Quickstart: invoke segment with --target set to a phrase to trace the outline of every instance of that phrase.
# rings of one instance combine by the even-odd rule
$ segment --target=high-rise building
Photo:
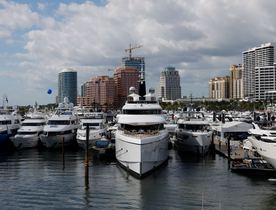
[[[122,66],[125,67],[132,67],[137,69],[139,73],[139,86],[138,90],[139,90],[137,93],[142,96],[144,96],[146,93],[145,75],[145,64],[144,57],[133,57],[130,55],[131,56],[122,58]]]
[[[166,100],[175,100],[181,98],[181,93],[180,78],[179,73],[176,69],[175,71],[175,67],[166,67],[164,71],[161,72],[160,81],[160,86],[159,95],[160,97],[165,99]]]
[[[230,77],[228,76],[224,76],[226,77],[216,77],[209,80],[209,98],[216,99],[222,99],[229,98],[229,94],[230,90],[229,91]]]
[[[269,96],[268,92],[269,93],[270,93],[276,90],[276,64],[272,65],[274,66],[270,66],[256,67],[255,70],[255,99],[258,100],[267,100],[267,99]]]
[[[75,106],[77,103],[77,72],[72,69],[68,68],[67,69],[63,69],[58,75],[58,101],[59,103],[63,102],[64,98],[64,97],[68,97],[70,103],[73,103]]]
[[[231,65],[230,70],[230,98],[235,99],[239,99],[243,98],[243,86],[242,81],[243,83],[242,76],[242,65],[240,64],[236,65]]]
[[[113,78],[106,76],[96,76],[98,77],[91,78],[91,80],[85,83],[85,95],[82,97],[78,97],[78,105],[89,107],[90,107],[95,110],[103,110],[105,111],[109,109],[113,109],[114,105],[115,93],[115,87],[114,78]]]
[[[252,48],[248,50],[243,52],[243,76],[242,74],[243,81],[243,85],[244,97],[255,98],[255,68],[258,67],[258,68],[268,66],[273,66],[274,60],[274,48],[272,44],[270,43],[266,43],[268,44],[263,44],[259,47]]]
[[[116,108],[119,109],[123,106],[127,98],[127,96],[129,93],[129,88],[134,86],[137,91],[139,87],[139,72],[136,68],[130,67],[117,67],[119,68],[115,69],[114,77],[116,92],[116,96],[115,100]]]
[[[86,95],[86,88],[87,82],[86,82],[82,84],[81,87],[81,92],[80,96],[82,97]]]

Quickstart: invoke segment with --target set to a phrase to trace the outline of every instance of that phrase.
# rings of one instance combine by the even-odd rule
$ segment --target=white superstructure
[[[142,177],[150,172],[154,169],[167,161],[168,157],[168,142],[169,138],[168,131],[164,128],[165,120],[161,112],[161,108],[156,99],[152,90],[150,94],[146,95],[143,101],[140,96],[134,93],[134,88],[129,88],[132,93],[128,96],[128,100],[122,109],[122,114],[117,115],[117,121],[119,125],[116,135],[115,145],[116,151],[116,158],[120,165],[136,176],[138,177]]]
[[[248,139],[259,154],[266,160],[275,168],[276,168],[276,128],[274,127],[271,129],[261,129],[257,124],[253,123],[253,127],[255,128],[249,130],[249,133],[252,135],[248,137]]]
[[[46,123],[47,119],[46,115],[43,113],[36,110],[32,111],[34,112],[29,112],[26,119],[23,121],[21,126],[17,133],[11,140],[14,146],[19,149],[26,148],[28,148],[37,147],[40,139],[39,135],[43,133],[43,129]]]
[[[84,116],[81,118],[80,123],[81,127],[77,130],[77,140],[78,144],[81,148],[85,149],[86,145],[86,128],[88,125],[89,129],[89,142],[88,140],[89,146],[87,146],[91,149],[95,144],[96,141],[101,139],[103,137],[101,136],[106,136],[107,127],[105,121],[103,112],[92,112],[90,113],[84,113]]]
[[[71,102],[69,105],[67,97],[65,98],[63,103],[60,103],[58,108],[56,110],[55,114],[50,117],[46,125],[43,130],[43,134],[40,135],[40,138],[43,145],[48,148],[57,148],[62,146],[63,143],[65,146],[73,144],[75,140],[77,130],[79,126],[78,119],[73,109],[73,105]]]
[[[175,146],[178,151],[182,153],[188,152],[189,153],[195,153],[199,155],[205,155],[209,149],[212,139],[212,132],[210,126],[209,121],[205,120],[204,115],[200,112],[189,111],[187,112],[183,112],[183,114],[181,118],[177,120],[176,137]]]

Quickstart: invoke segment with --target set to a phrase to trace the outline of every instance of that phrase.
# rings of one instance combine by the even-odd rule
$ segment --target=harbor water
[[[248,209],[253,210],[276,209],[276,182],[259,179],[254,179],[236,174],[228,170],[227,160],[217,155],[203,158],[180,157],[175,150],[170,150],[170,157],[168,164],[151,175],[141,180],[135,178],[129,175],[114,162],[92,161],[89,168],[89,188],[85,186],[84,169],[84,151],[65,151],[65,168],[63,168],[62,154],[58,151],[40,151],[35,149],[9,153],[0,155],[0,197],[1,209],[159,209],[224,209]]]

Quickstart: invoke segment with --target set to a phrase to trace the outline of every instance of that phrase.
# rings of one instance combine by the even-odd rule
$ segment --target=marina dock
[[[251,158],[255,158],[254,154],[252,152],[248,151],[248,152],[246,155],[241,145],[237,146],[239,145],[232,146],[234,145],[230,145],[230,160],[238,160],[243,159],[246,157]],[[226,158],[228,158],[228,147],[227,142],[222,141],[215,139],[214,140],[214,146],[215,152]]]

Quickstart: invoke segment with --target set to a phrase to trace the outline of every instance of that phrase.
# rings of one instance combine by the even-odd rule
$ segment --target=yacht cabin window
[[[98,123],[83,123],[83,126],[86,127],[86,126],[93,127],[98,127],[101,125]]]
[[[164,125],[163,124],[147,125],[140,125],[136,126],[127,124],[121,124],[121,128],[128,131],[134,132],[138,132],[142,133],[144,132],[155,131],[162,130],[164,129]]]
[[[5,121],[0,121],[0,125],[4,125],[11,124],[11,121],[9,120],[3,120]]]
[[[45,135],[52,136],[60,135],[71,134],[72,132],[72,130],[66,130],[68,131],[56,132],[44,132]]]
[[[42,122],[43,123],[24,123],[23,121],[22,126],[42,126],[46,124]]]
[[[182,129],[191,130],[196,130],[194,131],[199,130],[209,130],[209,126],[208,125],[200,124],[178,124],[178,128]]]
[[[17,132],[18,135],[34,135],[38,133],[36,132],[30,132],[20,131],[22,132]]]
[[[72,126],[73,124],[77,124],[77,122],[73,120],[74,121],[71,121]]]
[[[143,114],[161,114],[161,110],[160,109],[144,110],[137,110],[133,109],[135,110],[123,110],[123,114],[140,114],[138,115]]]
[[[48,125],[69,125],[70,123],[70,121],[66,120],[49,120],[48,123]]]

